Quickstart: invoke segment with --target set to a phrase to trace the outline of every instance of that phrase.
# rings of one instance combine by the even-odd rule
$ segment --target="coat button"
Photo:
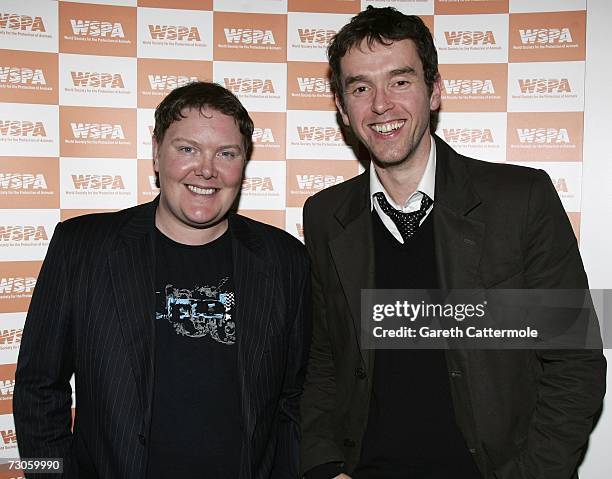
[[[355,376],[359,379],[365,379],[367,375],[364,369],[360,367],[359,367],[355,369]]]
[[[344,446],[347,447],[355,447],[355,441],[349,438],[345,438],[344,441]]]
[[[138,439],[141,445],[145,445],[146,443],[146,439],[144,435],[143,434],[139,434],[138,437]]]
[[[477,452],[475,448],[469,448],[469,452],[473,455],[477,453],[475,452]]]
[[[460,378],[462,377],[462,373],[461,371],[453,370],[454,371],[450,371],[449,373],[452,378]]]

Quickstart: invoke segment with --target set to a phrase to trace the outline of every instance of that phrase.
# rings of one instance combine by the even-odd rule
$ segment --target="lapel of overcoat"
[[[146,435],[149,428],[153,382],[154,356],[155,275],[155,258],[153,237],[155,212],[158,199],[152,202],[137,208],[134,215],[129,218],[119,232],[119,245],[110,253],[108,258],[119,323],[130,360],[129,366],[134,376],[140,405],[143,415],[143,429],[140,434]]]
[[[339,224],[341,229],[340,233],[330,240],[329,245],[331,253],[350,312],[355,338],[359,345],[363,361],[372,378],[374,355],[372,350],[363,349],[361,338],[361,289],[373,289],[375,285],[374,250],[369,192],[369,178],[367,170],[357,180],[353,190],[335,212],[335,217]]]
[[[239,215],[229,214],[229,225],[232,241],[234,283],[236,290],[236,311],[235,309],[238,353],[238,367],[242,413],[246,442],[243,448],[243,464],[251,464],[250,451],[251,440],[255,429],[258,400],[262,393],[257,380],[264,351],[268,348],[270,327],[270,322],[277,311],[273,302],[282,300],[276,296],[281,292],[280,285],[275,284],[276,273],[274,263],[269,257],[264,238],[259,234]]]

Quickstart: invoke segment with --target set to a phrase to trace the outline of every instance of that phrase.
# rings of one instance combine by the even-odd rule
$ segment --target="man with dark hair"
[[[230,212],[241,188],[245,165],[252,143],[253,122],[236,96],[214,83],[196,82],[174,90],[158,105],[153,140],[153,162],[160,181],[160,195],[155,201],[115,213],[82,216],[57,225],[36,286],[25,325],[16,374],[14,413],[18,445],[22,458],[63,458],[64,478],[165,478],[171,477],[258,478],[295,478],[298,472],[298,404],[308,350],[310,289],[308,260],[301,244],[287,233]],[[78,405],[71,430],[71,388],[68,381],[74,372]]]
[[[369,350],[361,344],[360,291],[364,289],[588,289],[587,280],[571,226],[548,176],[541,170],[483,162],[459,155],[435,134],[435,116],[441,103],[441,83],[432,36],[419,17],[403,15],[393,8],[367,8],[336,34],[328,49],[336,105],[343,121],[370,152],[372,166],[364,174],[310,197],[304,208],[305,241],[313,264],[313,338],[301,407],[302,417],[301,469],[306,478],[414,479],[568,479],[577,477],[576,470],[605,392],[605,361],[600,350]]]

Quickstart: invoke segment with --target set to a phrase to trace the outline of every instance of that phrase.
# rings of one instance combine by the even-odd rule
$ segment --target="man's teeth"
[[[201,188],[191,185],[187,185],[187,187],[191,192],[202,195],[210,195],[214,193],[216,189],[212,188]]]
[[[404,125],[404,121],[393,121],[395,122],[391,122],[382,124],[374,124],[372,127],[379,133],[388,133],[397,129]]]

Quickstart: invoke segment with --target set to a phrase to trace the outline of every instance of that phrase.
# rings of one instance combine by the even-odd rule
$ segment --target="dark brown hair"
[[[252,137],[254,125],[247,111],[236,96],[230,91],[218,84],[210,82],[193,82],[175,89],[169,93],[158,106],[155,111],[155,125],[153,135],[158,144],[162,143],[165,133],[172,123],[186,117],[181,113],[186,109],[194,109],[201,110],[208,107],[229,116],[233,117],[243,137],[243,146],[247,160],[252,150]]]
[[[353,17],[349,23],[343,26],[333,38],[327,50],[331,73],[331,87],[343,105],[343,90],[340,61],[350,49],[359,46],[365,39],[369,47],[376,43],[388,45],[395,41],[409,39],[413,41],[422,64],[424,73],[424,79],[430,95],[433,90],[433,86],[439,75],[438,68],[438,57],[431,33],[427,27],[418,16],[404,14],[392,7],[376,8],[369,5],[366,10]],[[437,121],[437,112],[432,112],[430,123],[433,132]]]

